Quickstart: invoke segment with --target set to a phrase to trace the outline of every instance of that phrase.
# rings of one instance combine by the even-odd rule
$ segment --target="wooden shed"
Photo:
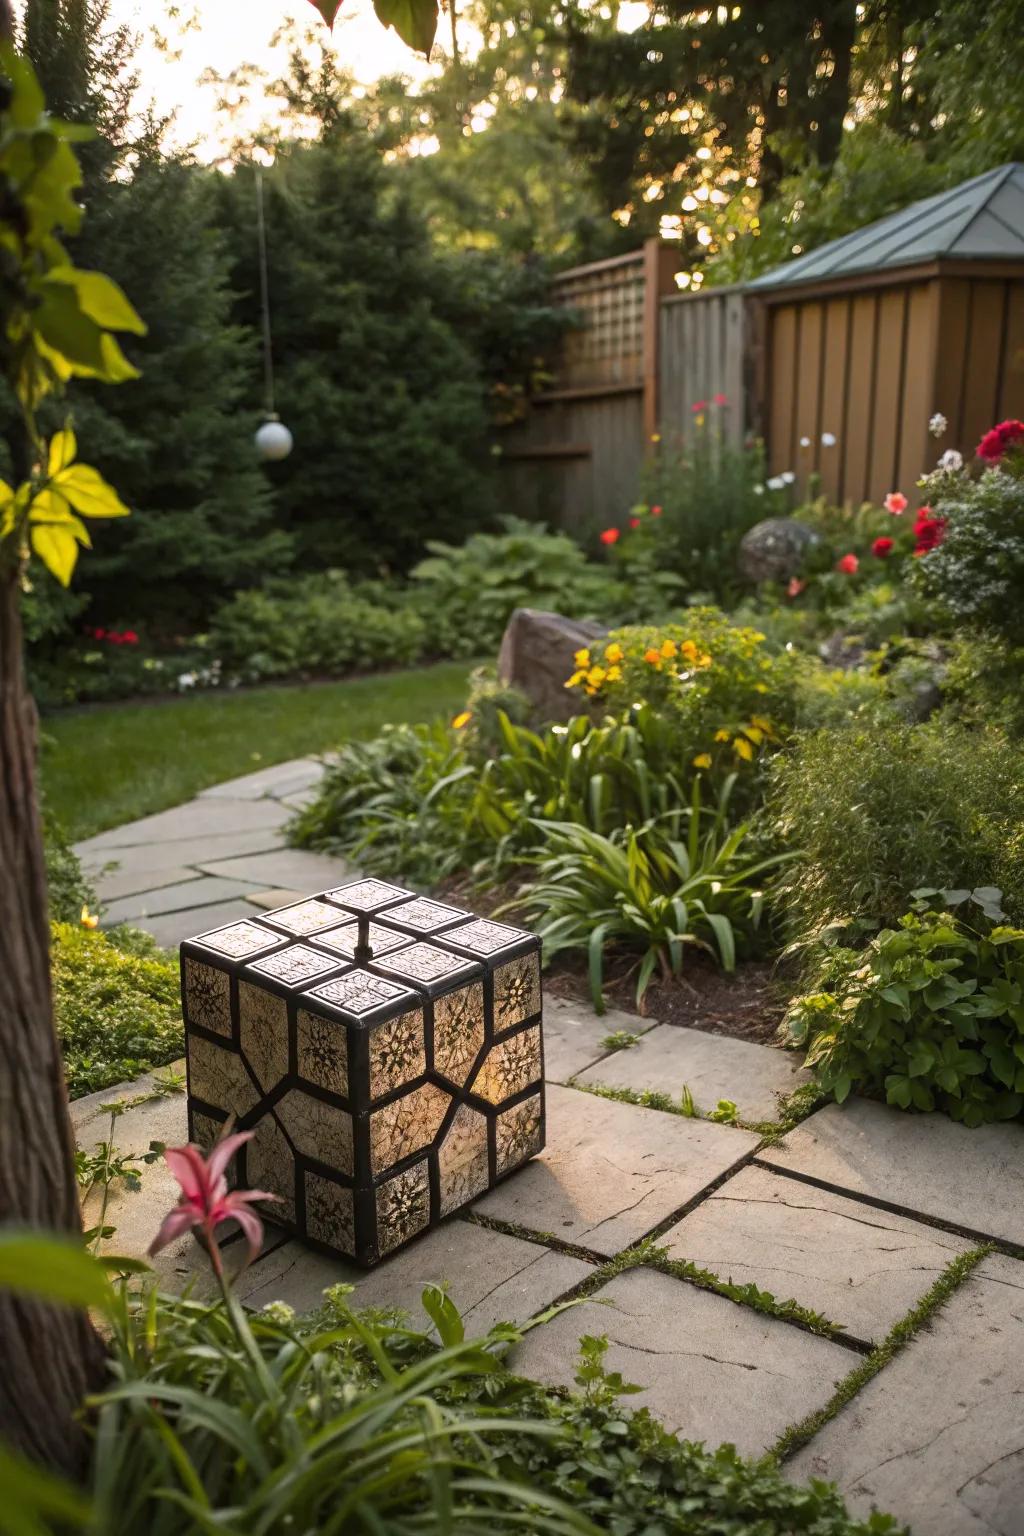
[[[892,488],[911,495],[914,483],[950,446],[972,456],[982,433],[997,420],[1024,416],[1024,165],[1014,163],[984,173],[951,190],[932,196],[769,272],[747,285],[757,349],[755,417],[766,438],[772,472],[795,471],[802,490],[813,472],[820,475],[822,492],[837,502],[879,501]],[[938,411],[950,424],[941,440],[929,436],[928,420]]]

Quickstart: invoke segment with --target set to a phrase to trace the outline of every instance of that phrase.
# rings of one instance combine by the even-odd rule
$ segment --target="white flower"
[[[758,495],[763,495],[765,487],[761,484],[757,484],[752,487],[753,494]]]
[[[267,1302],[263,1309],[264,1314],[272,1321],[281,1325],[286,1325],[292,1322],[296,1316],[294,1308],[280,1300]]]
[[[821,433],[821,445],[828,447],[835,446],[837,441],[835,434],[828,432]]]
[[[777,491],[783,489],[787,483],[784,477],[780,475],[768,479],[766,483],[768,489],[772,491]]]
[[[177,680],[178,688],[183,691],[195,686],[197,680],[195,672],[186,673],[180,674]]]
[[[942,436],[946,432],[948,425],[947,418],[940,412],[936,412],[931,417],[929,423],[929,431],[933,436],[938,437]]]
[[[939,470],[946,473],[952,473],[960,471],[963,467],[963,456],[957,449],[949,449],[942,454],[938,462]]]
[[[783,483],[787,485],[795,482],[796,476],[794,472],[790,471],[787,471],[782,473],[780,477]]]
[[[800,439],[800,448],[809,448],[811,445],[811,440],[809,436],[802,436]]]

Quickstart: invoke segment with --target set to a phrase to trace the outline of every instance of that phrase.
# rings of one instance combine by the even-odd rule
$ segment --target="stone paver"
[[[135,926],[145,927],[147,918],[203,908],[245,898],[254,888],[249,883],[223,878],[193,875],[174,885],[165,886],[106,903],[103,915],[104,926],[111,926],[127,921]]]
[[[242,833],[282,828],[291,817],[290,811],[272,799],[250,800],[207,799],[198,799],[104,832],[89,840],[89,850],[116,856],[116,849],[158,843],[171,843],[204,838],[209,834]]]
[[[154,938],[158,944],[167,949],[176,949],[182,940],[253,915],[254,909],[245,898],[234,901],[196,909],[192,908],[164,915],[147,917],[136,921],[134,925],[142,928]]]
[[[630,1408],[646,1407],[674,1433],[715,1446],[728,1440],[747,1456],[763,1453],[790,1422],[825,1404],[839,1381],[861,1358],[841,1345],[805,1332],[654,1271],[641,1268],[615,1277],[589,1301],[566,1311],[513,1349],[511,1368],[553,1385],[571,1386],[582,1333],[609,1338],[605,1367],[645,1390],[625,1400]]]
[[[315,891],[323,890],[348,878],[354,873],[352,866],[342,859],[300,849],[286,848],[267,853],[210,859],[199,863],[198,867],[206,874],[251,882],[259,889],[278,887],[298,890],[307,895]]]
[[[563,1083],[593,1064],[607,1057],[611,1051],[600,1043],[609,1035],[621,1031],[642,1035],[654,1028],[656,1021],[610,1008],[600,1017],[588,1003],[546,995],[544,1011],[545,1074],[548,1080]]]
[[[991,1255],[941,1309],[930,1325],[788,1464],[787,1474],[799,1481],[814,1476],[837,1481],[853,1512],[866,1517],[873,1505],[894,1514],[919,1536],[1022,1536],[1024,1520],[1024,1265],[1013,1259]]]
[[[972,1243],[905,1217],[894,1215],[755,1167],[747,1167],[725,1183],[661,1239],[670,1252],[737,1284],[753,1283],[782,1300],[792,1299],[827,1317],[857,1339],[877,1342],[915,1305],[957,1254],[966,1251]]]
[[[304,758],[280,763],[216,785],[201,792],[198,798],[257,799],[269,797],[280,800],[289,795],[297,794],[316,786],[326,771],[326,765],[316,759]]]
[[[110,890],[111,899],[118,895],[155,887],[162,883],[172,883],[179,878],[175,871],[182,868],[195,868],[202,862],[252,853],[269,853],[286,847],[283,829],[257,829],[244,833],[223,833],[165,843],[145,843],[124,847],[96,846],[96,839],[88,839],[75,844],[75,850],[89,876],[104,883],[112,876],[131,876],[134,882],[130,889]],[[162,878],[169,869],[171,878]]]
[[[969,1130],[940,1114],[913,1115],[868,1100],[854,1100],[841,1107],[832,1104],[814,1114],[760,1157],[780,1170],[803,1173],[834,1186],[960,1226],[969,1231],[1024,1245],[1024,1126],[998,1123]]]
[[[737,1129],[611,1101],[552,1083],[547,1096],[547,1146],[540,1155],[485,1196],[475,1207],[483,1214],[611,1256],[634,1243],[751,1152],[758,1138]]]
[[[393,1308],[407,1311],[418,1326],[428,1326],[419,1300],[427,1284],[444,1285],[462,1314],[468,1332],[486,1332],[496,1321],[524,1322],[588,1276],[591,1267],[581,1260],[455,1217],[398,1252],[384,1264],[369,1273],[290,1241],[264,1258],[243,1277],[238,1292],[250,1307],[259,1307],[280,1298],[302,1312],[319,1305],[325,1288],[342,1282],[354,1285],[353,1305]]]
[[[736,1103],[741,1118],[754,1121],[777,1119],[779,1095],[787,1095],[810,1078],[796,1053],[683,1027],[661,1025],[646,1034],[636,1046],[608,1057],[580,1074],[580,1081],[637,1090],[656,1089],[678,1098],[685,1084],[701,1113],[713,1112],[719,1100],[726,1099]]]

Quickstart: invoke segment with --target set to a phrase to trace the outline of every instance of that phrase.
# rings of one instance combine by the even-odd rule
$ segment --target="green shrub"
[[[83,909],[93,910],[97,903],[95,890],[83,873],[80,861],[74,852],[60,823],[54,815],[44,812],[43,823],[46,872],[50,918],[54,922],[75,924],[80,921]]]
[[[981,930],[947,911],[904,915],[896,928],[885,928],[860,952],[842,948],[826,950],[820,964],[819,990],[792,1003],[786,1021],[792,1038],[807,1049],[807,1065],[813,1067],[822,1086],[841,1103],[854,1090],[884,1096],[887,1103],[921,1111],[942,1110],[972,1127],[990,1120],[1018,1118],[1024,1108],[1024,930],[982,921]],[[977,892],[987,906],[999,891]],[[952,893],[963,901],[967,891]]]
[[[295,580],[275,580],[258,589],[240,593],[218,611],[211,626],[209,648],[229,675],[252,682],[279,677],[303,675],[340,676],[355,670],[371,670],[414,662],[424,654],[425,628],[422,619],[394,594],[388,595],[377,583],[366,588],[352,587],[341,570]]]
[[[1015,647],[1024,645],[1024,482],[1024,474],[1001,468],[987,469],[977,481],[964,475],[948,476],[949,489],[942,493],[935,510],[947,521],[942,542],[915,562],[915,576],[924,593],[948,612],[957,625],[993,632]]]
[[[982,727],[999,726],[1015,737],[1024,737],[1024,646],[1012,647],[996,636],[960,633],[949,642],[943,678],[943,693],[957,717]]]
[[[1024,918],[1024,758],[999,730],[966,730],[939,716],[923,726],[889,723],[820,731],[800,736],[771,762],[767,817],[781,846],[801,851],[800,859],[788,867],[775,889],[796,937],[805,938],[832,924],[894,924],[907,909],[910,892],[917,887],[999,886],[1012,919]]]
[[[72,1098],[127,1080],[150,1068],[173,1061],[184,1052],[177,967],[161,958],[146,958],[121,950],[103,934],[69,922],[52,925],[51,962],[56,1023],[64,1060],[68,1091]]]
[[[569,537],[516,517],[504,517],[500,533],[474,533],[461,547],[428,540],[429,557],[414,567],[415,603],[427,626],[430,652],[443,656],[480,656],[496,650],[511,613],[517,606],[556,611],[575,618],[618,618],[631,607],[628,591],[601,568],[589,563],[580,547]]]
[[[723,806],[712,813],[701,806],[698,780],[694,781],[693,804],[635,828],[617,829],[608,836],[570,823],[539,823],[544,847],[534,857],[537,873],[516,904],[543,940],[546,960],[565,950],[587,954],[592,998],[601,1012],[605,950],[616,946],[641,953],[635,994],[639,1005],[656,971],[665,977],[680,975],[686,949],[696,947],[710,953],[727,972],[734,969],[738,951],[748,948],[763,911],[762,879],[780,860],[747,853],[748,827],[729,827]]]

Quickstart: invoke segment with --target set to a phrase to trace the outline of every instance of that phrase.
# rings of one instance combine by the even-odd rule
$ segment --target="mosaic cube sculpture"
[[[227,1120],[255,1133],[238,1158],[238,1181],[280,1197],[265,1213],[317,1246],[370,1266],[469,1202],[538,1152],[545,1142],[540,944],[534,935],[374,879],[362,879],[282,908],[229,924],[181,944],[182,1001],[187,1032],[189,1139],[206,1148],[213,1144]]]

